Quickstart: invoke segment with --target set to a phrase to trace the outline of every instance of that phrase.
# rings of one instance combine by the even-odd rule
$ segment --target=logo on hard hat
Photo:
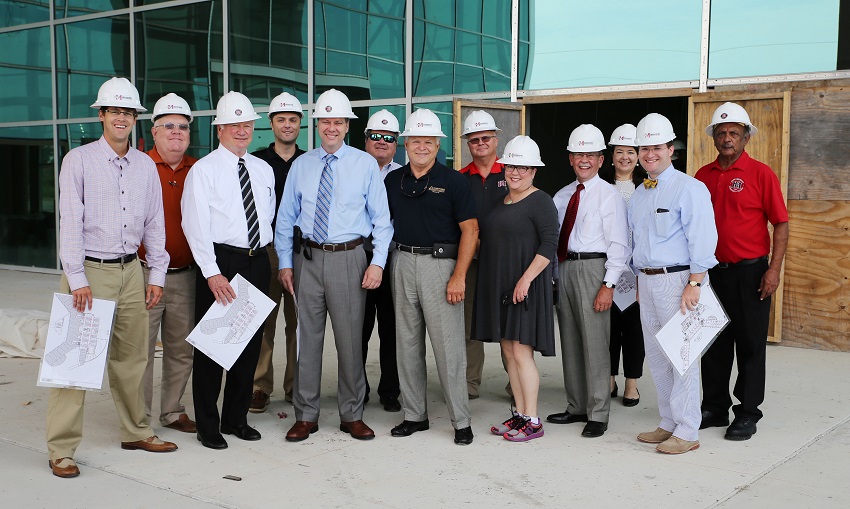
[[[482,122],[477,122],[474,124],[476,127],[480,126],[485,124]]]
[[[729,188],[731,192],[740,192],[743,190],[744,186],[744,181],[740,178],[735,178],[731,180]]]
[[[516,153],[510,152],[512,153],[508,153],[508,158],[522,158],[523,156],[522,154]]]
[[[123,96],[122,94],[118,94],[116,95],[115,96],[115,100],[120,100],[118,101],[125,100],[132,100],[132,98],[128,96]]]
[[[724,112],[725,113],[721,113],[720,118],[722,119],[726,119],[728,116],[728,114]]]
[[[430,123],[418,122],[417,125],[417,127],[430,127],[433,125]]]
[[[326,105],[325,111],[327,112],[331,112],[332,110],[332,106],[328,105],[327,107]]]
[[[388,120],[386,119],[382,119],[381,122],[383,125],[387,125],[388,124]]]
[[[236,116],[241,116],[242,112],[242,110],[240,109],[236,109],[234,113],[235,113]]]

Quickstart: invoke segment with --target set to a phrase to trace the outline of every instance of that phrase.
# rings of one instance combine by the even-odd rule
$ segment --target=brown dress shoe
[[[181,414],[178,419],[164,426],[165,427],[186,433],[196,433],[196,423],[189,418],[187,414]]]
[[[261,390],[255,390],[252,395],[252,398],[250,403],[249,410],[252,413],[261,413],[265,412],[269,404],[270,399],[270,395]]]
[[[375,436],[374,431],[370,428],[361,420],[349,422],[341,422],[340,426],[340,430],[350,434],[354,439],[365,440],[373,439]]]
[[[132,450],[144,450],[150,452],[172,452],[178,449],[177,445],[171,442],[163,441],[154,435],[146,439],[133,442],[121,442],[121,449]]]
[[[641,442],[655,444],[659,444],[664,442],[672,436],[672,432],[663,429],[659,427],[654,431],[650,432],[642,432],[637,435],[637,440]]]
[[[680,454],[697,449],[700,447],[699,441],[687,441],[672,435],[669,439],[659,444],[656,448],[657,451],[666,454]]]
[[[49,464],[52,470],[53,475],[62,478],[70,478],[77,477],[80,473],[80,472],[74,460],[70,456],[56,460],[49,460]]]
[[[304,421],[296,421],[295,423],[287,433],[285,438],[287,441],[294,442],[302,441],[308,438],[310,434],[318,431],[318,425],[316,422]]]

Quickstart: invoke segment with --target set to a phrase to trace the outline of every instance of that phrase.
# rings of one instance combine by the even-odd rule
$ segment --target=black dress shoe
[[[223,424],[221,426],[221,433],[235,436],[243,440],[250,441],[256,441],[261,439],[261,435],[260,432],[246,424],[242,424],[235,426],[230,426]]]
[[[454,443],[458,445],[470,445],[473,441],[473,433],[471,427],[466,427],[464,428],[455,430],[455,434]]]
[[[627,407],[633,407],[639,404],[640,400],[640,394],[638,389],[638,397],[636,398],[626,398],[624,394],[623,401],[623,405]]]
[[[616,398],[618,395],[618,386],[616,382],[615,382],[613,390],[611,392],[611,398]]]
[[[756,422],[748,417],[736,417],[726,431],[724,439],[735,441],[742,441],[750,439],[757,431]]]
[[[390,412],[399,412],[402,408],[398,398],[381,398],[380,401],[383,406],[385,411]]]
[[[222,435],[217,433],[213,436],[206,436],[198,432],[197,434],[197,438],[202,444],[205,447],[218,450],[222,449],[226,449],[228,445]]]
[[[582,432],[582,436],[587,437],[601,437],[608,428],[608,424],[603,422],[595,421],[588,421],[584,428]]]
[[[707,410],[703,410],[702,412],[700,429],[705,429],[711,427],[724,427],[729,425],[728,414],[726,415],[717,414]]]
[[[430,429],[429,428],[429,422],[427,419],[423,421],[411,421],[405,420],[400,424],[391,429],[391,435],[395,437],[406,437],[416,432]]]
[[[551,423],[560,424],[568,424],[578,422],[588,422],[587,414],[572,414],[566,411],[562,413],[557,413],[549,415],[546,420]]]

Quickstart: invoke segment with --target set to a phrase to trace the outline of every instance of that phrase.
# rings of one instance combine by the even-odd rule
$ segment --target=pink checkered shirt
[[[164,286],[169,257],[165,249],[165,232],[161,188],[154,162],[144,153],[131,147],[124,157],[119,157],[102,136],[98,141],[73,149],[64,157],[59,178],[60,247],[59,254],[71,290],[89,286],[83,264],[85,256],[111,260],[136,252],[143,241],[147,251],[146,260],[151,270],[149,284]]]

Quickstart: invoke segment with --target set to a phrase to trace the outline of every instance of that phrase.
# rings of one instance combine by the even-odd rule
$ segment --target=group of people
[[[274,388],[273,358],[277,306],[226,374],[221,408],[223,368],[185,339],[214,302],[228,306],[237,296],[229,281],[239,274],[284,309],[286,352],[284,398],[294,404],[296,420],[285,440],[302,441],[318,431],[325,323],[330,316],[337,355],[339,429],[356,439],[371,440],[376,434],[362,419],[370,388],[365,372],[367,344],[377,320],[381,375],[377,391],[383,409],[404,414],[390,435],[402,438],[429,428],[426,388],[426,331],[458,445],[473,443],[469,401],[479,396],[485,342],[499,342],[513,405],[506,421],[491,426],[492,433],[520,443],[544,435],[538,408],[539,376],[533,355],[555,356],[554,313],[558,315],[567,409],[546,418],[552,424],[585,423],[582,436],[597,437],[605,433],[622,348],[625,383],[623,405],[637,406],[644,351],[657,388],[661,420],[657,430],[637,436],[666,453],[683,453],[698,447],[698,428],[728,425],[729,381],[734,353],[738,354],[735,417],[725,437],[742,441],[755,433],[764,394],[765,341],[770,295],[775,291],[787,239],[787,214],[776,178],[768,167],[750,158],[743,149],[756,130],[740,105],[722,105],[708,128],[720,155],[692,178],[672,167],[674,133],[670,121],[657,113],[618,128],[610,138],[614,167],[603,170],[606,146],[601,130],[587,123],[573,130],[566,150],[577,180],[551,197],[534,186],[535,174],[544,167],[538,145],[526,135],[512,138],[498,158],[499,129],[489,113],[474,110],[465,118],[463,133],[473,162],[456,172],[436,160],[444,134],[438,116],[426,108],[412,112],[403,129],[388,110],[377,111],[366,123],[364,152],[345,143],[353,113],[348,97],[333,88],[319,95],[314,108],[320,145],[307,153],[296,145],[302,121],[302,104],[286,92],[272,99],[268,115],[275,140],[266,148],[248,154],[258,114],[246,96],[230,91],[219,100],[214,121],[220,146],[199,161],[186,155],[193,116],[187,101],[172,93],[157,101],[152,114],[154,146],[146,155],[130,146],[130,136],[142,107],[136,87],[123,77],[102,84],[95,104],[104,132],[99,141],[73,149],[63,159],[59,182],[61,284],[81,313],[97,298],[117,301],[107,367],[111,391],[120,419],[123,449],[171,453],[178,445],[159,439],[151,429],[154,347],[160,337],[163,351],[159,420],[163,426],[195,435],[205,448],[227,449],[226,434],[247,441],[262,439],[246,415],[266,411]],[[732,321],[703,359],[703,399],[701,408],[698,364],[679,377],[653,337],[674,313],[693,309],[709,276]],[[54,476],[79,476],[74,454],[81,440],[84,390],[51,389],[47,421],[48,460]],[[637,272],[639,303],[620,311],[612,302],[616,284],[627,269]],[[194,422],[181,402],[190,374],[193,381]],[[409,163],[402,166],[393,160],[401,137]],[[767,222],[775,225],[771,260]]]

